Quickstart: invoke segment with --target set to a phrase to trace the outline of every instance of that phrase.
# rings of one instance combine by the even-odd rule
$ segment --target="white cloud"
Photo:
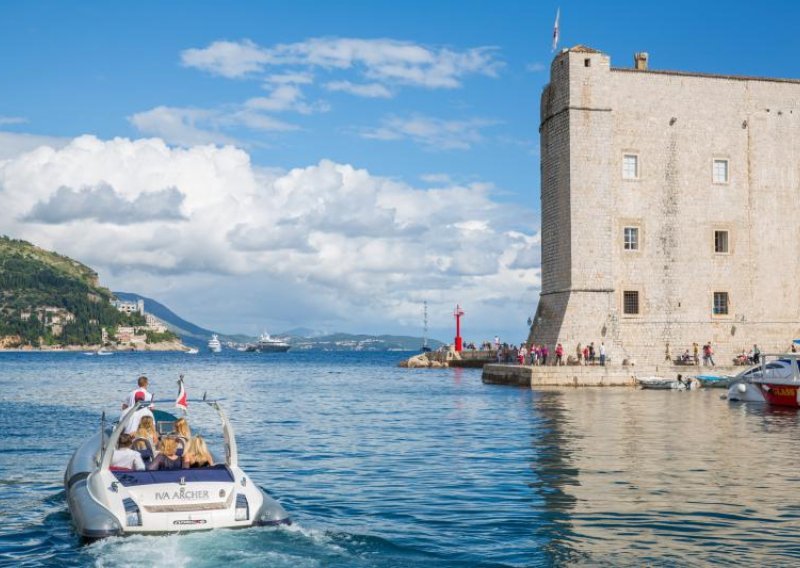
[[[281,84],[312,84],[314,79],[312,74],[300,72],[294,73],[286,73],[269,75],[265,79],[266,83]]]
[[[249,40],[244,40],[237,42],[217,41],[202,49],[185,49],[181,54],[182,63],[186,66],[200,68],[215,74],[230,78],[240,77],[252,72],[261,70],[269,61],[269,56],[264,50]]]
[[[184,65],[228,77],[240,77],[272,67],[289,65],[332,70],[354,69],[363,76],[375,81],[435,88],[455,88],[461,86],[461,80],[465,75],[476,74],[494,77],[502,64],[495,57],[495,49],[487,47],[472,48],[460,51],[442,47],[432,48],[409,42],[389,39],[329,38],[312,38],[302,42],[261,47],[248,40],[238,42],[216,41],[205,48],[184,50],[180,56]]]
[[[60,149],[42,147],[0,163],[0,224],[6,233],[77,258],[99,270],[106,283],[119,289],[131,289],[161,298],[200,322],[262,322],[273,313],[286,314],[292,324],[376,331],[418,326],[420,301],[428,299],[432,314],[448,314],[456,301],[469,305],[472,329],[502,327],[519,309],[520,297],[534,305],[533,291],[540,278],[531,253],[538,237],[510,230],[533,213],[493,202],[491,184],[452,185],[423,190],[346,165],[327,161],[286,172],[256,168],[245,151],[229,146],[169,147],[161,139],[100,139],[84,135]],[[357,322],[373,322],[369,330]],[[121,224],[120,214],[133,220]]]
[[[16,133],[0,131],[0,160],[14,157],[40,147],[45,146],[58,149],[69,143],[69,139],[49,136],[45,136],[22,133]]]
[[[0,115],[0,126],[8,125],[23,124],[28,122],[27,118],[22,117],[10,116],[6,116]]]
[[[409,139],[430,149],[441,149],[446,150],[457,149],[464,150],[483,140],[481,129],[497,124],[495,121],[477,118],[465,120],[446,120],[417,114],[405,118],[393,116],[383,119],[379,127],[362,129],[359,133],[363,138],[382,140],[396,140]]]
[[[534,63],[529,63],[526,67],[526,71],[537,73],[546,70],[546,65],[540,62],[532,62]]]
[[[298,127],[263,114],[259,113],[257,109],[237,109],[215,110],[159,106],[130,116],[129,121],[141,133],[162,138],[172,144],[187,146],[210,144],[245,146],[246,143],[225,133],[225,129],[243,126],[252,130],[267,131],[284,131],[293,130]]]
[[[325,88],[331,91],[335,91],[346,92],[358,96],[369,98],[392,98],[392,92],[386,87],[379,83],[356,84],[349,81],[333,81],[325,84]]]
[[[299,87],[288,82],[284,82],[276,85],[268,85],[269,94],[267,96],[251,98],[244,103],[245,108],[256,109],[262,111],[274,112],[293,111],[303,114],[310,114],[313,112],[323,112],[328,110],[328,105],[323,102],[318,102],[313,104],[309,104],[305,102],[303,93]]]

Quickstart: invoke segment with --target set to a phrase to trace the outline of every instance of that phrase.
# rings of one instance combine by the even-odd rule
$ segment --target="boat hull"
[[[772,405],[797,408],[800,407],[798,403],[798,389],[800,385],[794,384],[768,383],[760,383],[762,393],[766,402]]]
[[[73,455],[66,469],[64,479],[68,507],[75,530],[86,541],[133,534],[168,534],[220,528],[237,528],[291,524],[288,515],[279,503],[252,482],[240,468],[223,466],[209,468],[154,472],[140,471],[113,471],[97,467],[101,442],[99,432],[83,443]],[[139,522],[131,522],[132,509],[136,511],[134,518]],[[246,514],[241,515],[242,507],[246,507]]]

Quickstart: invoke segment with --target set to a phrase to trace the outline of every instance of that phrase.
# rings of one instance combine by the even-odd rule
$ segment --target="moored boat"
[[[222,346],[217,335],[213,334],[211,338],[208,342],[208,349],[212,352],[216,353],[221,352]]]
[[[157,470],[127,470],[110,466],[120,436],[136,411],[152,403],[140,402],[126,411],[115,426],[107,428],[103,419],[99,431],[85,441],[74,453],[67,467],[64,478],[68,506],[76,532],[83,538],[90,540],[112,536],[136,534],[157,534],[225,528],[237,528],[269,525],[292,524],[281,505],[256,485],[238,465],[238,452],[232,426],[217,402],[201,400],[217,413],[222,425],[225,459],[216,465],[189,469]],[[153,410],[156,426],[163,436],[170,437],[176,417],[163,411]],[[140,438],[147,448],[142,454],[154,452],[146,440]]]
[[[259,338],[258,342],[254,344],[250,344],[246,347],[246,351],[255,352],[275,353],[288,351],[291,347],[289,343],[276,338],[272,338],[268,333],[264,332]]]
[[[696,379],[689,377],[683,378],[680,374],[676,379],[672,379],[658,376],[644,377],[637,377],[636,381],[639,386],[644,389],[669,390],[690,390],[699,388],[700,384]]]
[[[767,354],[762,357],[760,365],[760,372],[754,374],[751,381],[760,391],[765,401],[770,405],[800,408],[800,360],[800,354],[796,353],[787,354]]]
[[[703,388],[728,388],[734,378],[734,377],[727,375],[697,375],[692,378],[697,380]]]

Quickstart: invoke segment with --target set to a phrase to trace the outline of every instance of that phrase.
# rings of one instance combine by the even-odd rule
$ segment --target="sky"
[[[560,48],[583,43],[610,54],[613,66],[631,66],[634,51],[649,51],[651,68],[797,78],[799,3],[706,3],[453,1],[251,2],[50,2],[5,0],[0,3],[0,232],[76,258],[98,270],[104,286],[156,298],[193,323],[228,333],[281,332],[298,326],[325,332],[422,334],[423,301],[428,303],[430,337],[452,342],[455,304],[463,306],[462,336],[476,342],[496,336],[515,344],[527,338],[527,318],[535,312],[540,282],[538,97],[548,81],[554,16],[560,8]]]

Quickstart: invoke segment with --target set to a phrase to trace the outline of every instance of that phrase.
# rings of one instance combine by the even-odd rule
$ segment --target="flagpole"
[[[552,52],[556,51],[559,39],[559,33],[560,5],[557,9],[557,12],[554,25],[553,33],[552,48]]]

